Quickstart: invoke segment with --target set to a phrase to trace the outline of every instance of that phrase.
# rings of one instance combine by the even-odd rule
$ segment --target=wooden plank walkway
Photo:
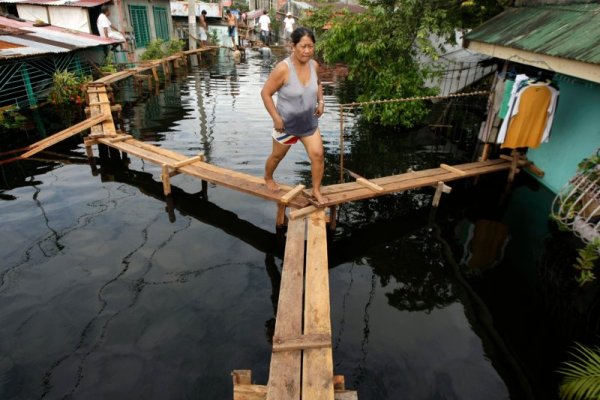
[[[325,213],[322,209],[305,218],[299,218],[289,223],[277,311],[275,330],[268,385],[252,385],[250,370],[234,371],[234,400],[348,400],[357,399],[356,391],[347,391],[343,385],[343,377],[333,375],[333,363],[331,343],[331,333]],[[306,264],[304,263],[306,236]]]
[[[171,195],[170,177],[183,173],[201,179],[203,183],[210,182],[278,203],[277,224],[284,224],[286,207],[293,208],[288,229],[268,385],[253,385],[250,370],[237,370],[233,372],[234,400],[357,400],[356,391],[346,391],[343,376],[334,376],[331,342],[331,335],[325,207],[330,207],[332,211],[340,204],[428,186],[436,187],[433,203],[436,207],[442,194],[452,190],[445,183],[455,180],[508,170],[514,175],[520,165],[515,158],[483,161],[451,166],[442,164],[437,168],[372,179],[350,172],[356,181],[322,187],[322,192],[329,200],[319,208],[311,205],[310,194],[301,184],[294,187],[283,185],[277,193],[267,189],[263,178],[219,167],[205,162],[202,154],[191,157],[137,140],[130,135],[118,133],[113,122],[106,85],[119,81],[151,69],[154,80],[158,82],[157,67],[162,67],[165,74],[170,74],[170,61],[176,69],[181,58],[210,49],[205,48],[177,54],[164,59],[151,61],[140,66],[104,77],[90,84],[88,88],[88,100],[91,118],[30,146],[21,158],[25,158],[85,129],[91,128],[91,134],[84,140],[88,157],[93,157],[92,145],[105,145],[160,165],[164,195]]]

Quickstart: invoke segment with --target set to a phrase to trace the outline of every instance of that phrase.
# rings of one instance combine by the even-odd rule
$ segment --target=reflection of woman
[[[292,47],[292,54],[276,66],[264,85],[261,94],[265,106],[273,121],[273,147],[265,166],[265,183],[269,189],[275,191],[280,189],[273,179],[273,174],[278,165],[288,152],[291,145],[300,140],[304,146],[311,161],[312,185],[312,194],[319,205],[324,203],[328,200],[321,195],[320,188],[324,170],[324,153],[321,135],[318,126],[318,118],[323,114],[324,108],[322,86],[318,77],[318,64],[313,59],[315,39],[312,31],[306,28],[300,27],[293,31],[291,35]],[[274,104],[272,97],[276,91],[278,95],[277,105]]]

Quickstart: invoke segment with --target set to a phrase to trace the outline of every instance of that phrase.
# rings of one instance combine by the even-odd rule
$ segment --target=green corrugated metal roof
[[[580,61],[589,63],[600,64],[600,5],[596,2],[588,4],[548,5],[530,7],[512,8],[498,15],[467,34],[464,39],[537,53]]]

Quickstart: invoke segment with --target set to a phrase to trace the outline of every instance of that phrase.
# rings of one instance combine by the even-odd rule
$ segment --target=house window
[[[162,39],[166,41],[170,40],[168,21],[167,11],[165,7],[153,6],[154,21],[156,32],[156,38]]]
[[[146,47],[150,40],[149,26],[148,22],[147,7],[138,5],[129,5],[129,12],[134,32],[137,47],[140,48]]]

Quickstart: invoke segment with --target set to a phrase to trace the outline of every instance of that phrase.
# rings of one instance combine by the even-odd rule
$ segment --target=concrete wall
[[[527,154],[528,158],[545,171],[545,177],[540,181],[556,192],[574,176],[578,163],[596,152],[600,146],[600,110],[598,106],[600,102],[600,84],[593,83],[564,75],[557,75],[555,80],[558,84],[560,91],[559,99],[549,142],[543,143],[536,149],[530,149]]]

